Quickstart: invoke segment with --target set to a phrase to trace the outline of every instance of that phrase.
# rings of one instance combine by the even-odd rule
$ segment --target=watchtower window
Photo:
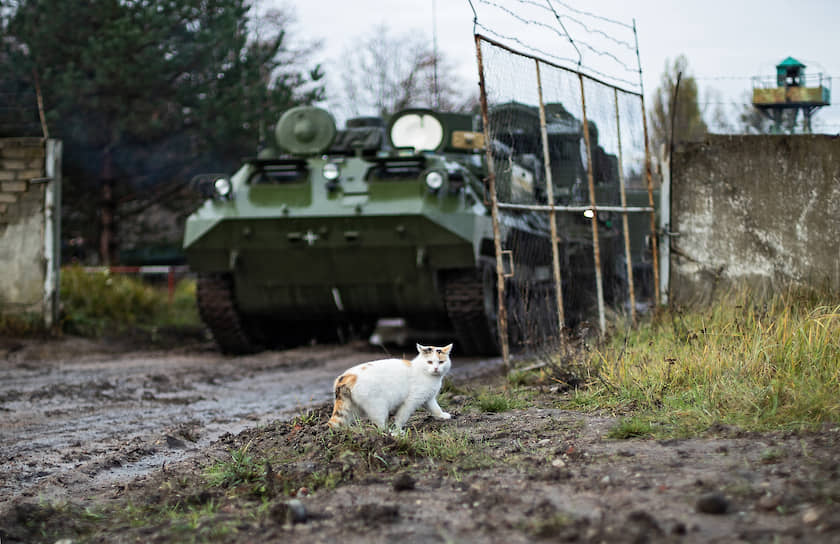
[[[788,68],[786,76],[786,86],[800,86],[800,71],[798,67]]]

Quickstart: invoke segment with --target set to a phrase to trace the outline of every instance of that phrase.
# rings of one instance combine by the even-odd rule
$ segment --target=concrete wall
[[[819,135],[773,136],[710,136],[705,142],[687,145],[675,153],[671,174],[671,231],[680,233],[672,238],[670,293],[674,302],[708,301],[722,289],[746,283],[762,291],[776,290],[794,282],[840,290],[840,138]]]
[[[0,138],[0,313],[19,315],[31,314],[42,315],[47,326],[54,322],[57,299],[57,242],[59,238],[56,209],[59,204],[60,163],[55,155],[56,151],[60,154],[60,144],[38,138]]]

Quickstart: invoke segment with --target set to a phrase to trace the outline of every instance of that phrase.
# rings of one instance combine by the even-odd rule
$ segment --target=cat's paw
[[[435,416],[438,419],[446,420],[452,418],[451,414],[446,412],[441,412],[439,415]]]

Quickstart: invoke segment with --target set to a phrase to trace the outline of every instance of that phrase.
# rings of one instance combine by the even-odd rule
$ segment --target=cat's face
[[[444,347],[424,346],[417,344],[417,347],[421,366],[424,371],[434,376],[443,376],[447,374],[451,366],[451,362],[449,356],[452,347],[452,343]]]

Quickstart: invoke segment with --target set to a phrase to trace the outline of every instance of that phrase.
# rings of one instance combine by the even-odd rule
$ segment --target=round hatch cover
[[[315,155],[325,152],[331,145],[336,135],[336,126],[333,117],[326,111],[320,108],[309,106],[300,106],[288,110],[282,115],[275,128],[275,137],[278,147],[293,155]]]

